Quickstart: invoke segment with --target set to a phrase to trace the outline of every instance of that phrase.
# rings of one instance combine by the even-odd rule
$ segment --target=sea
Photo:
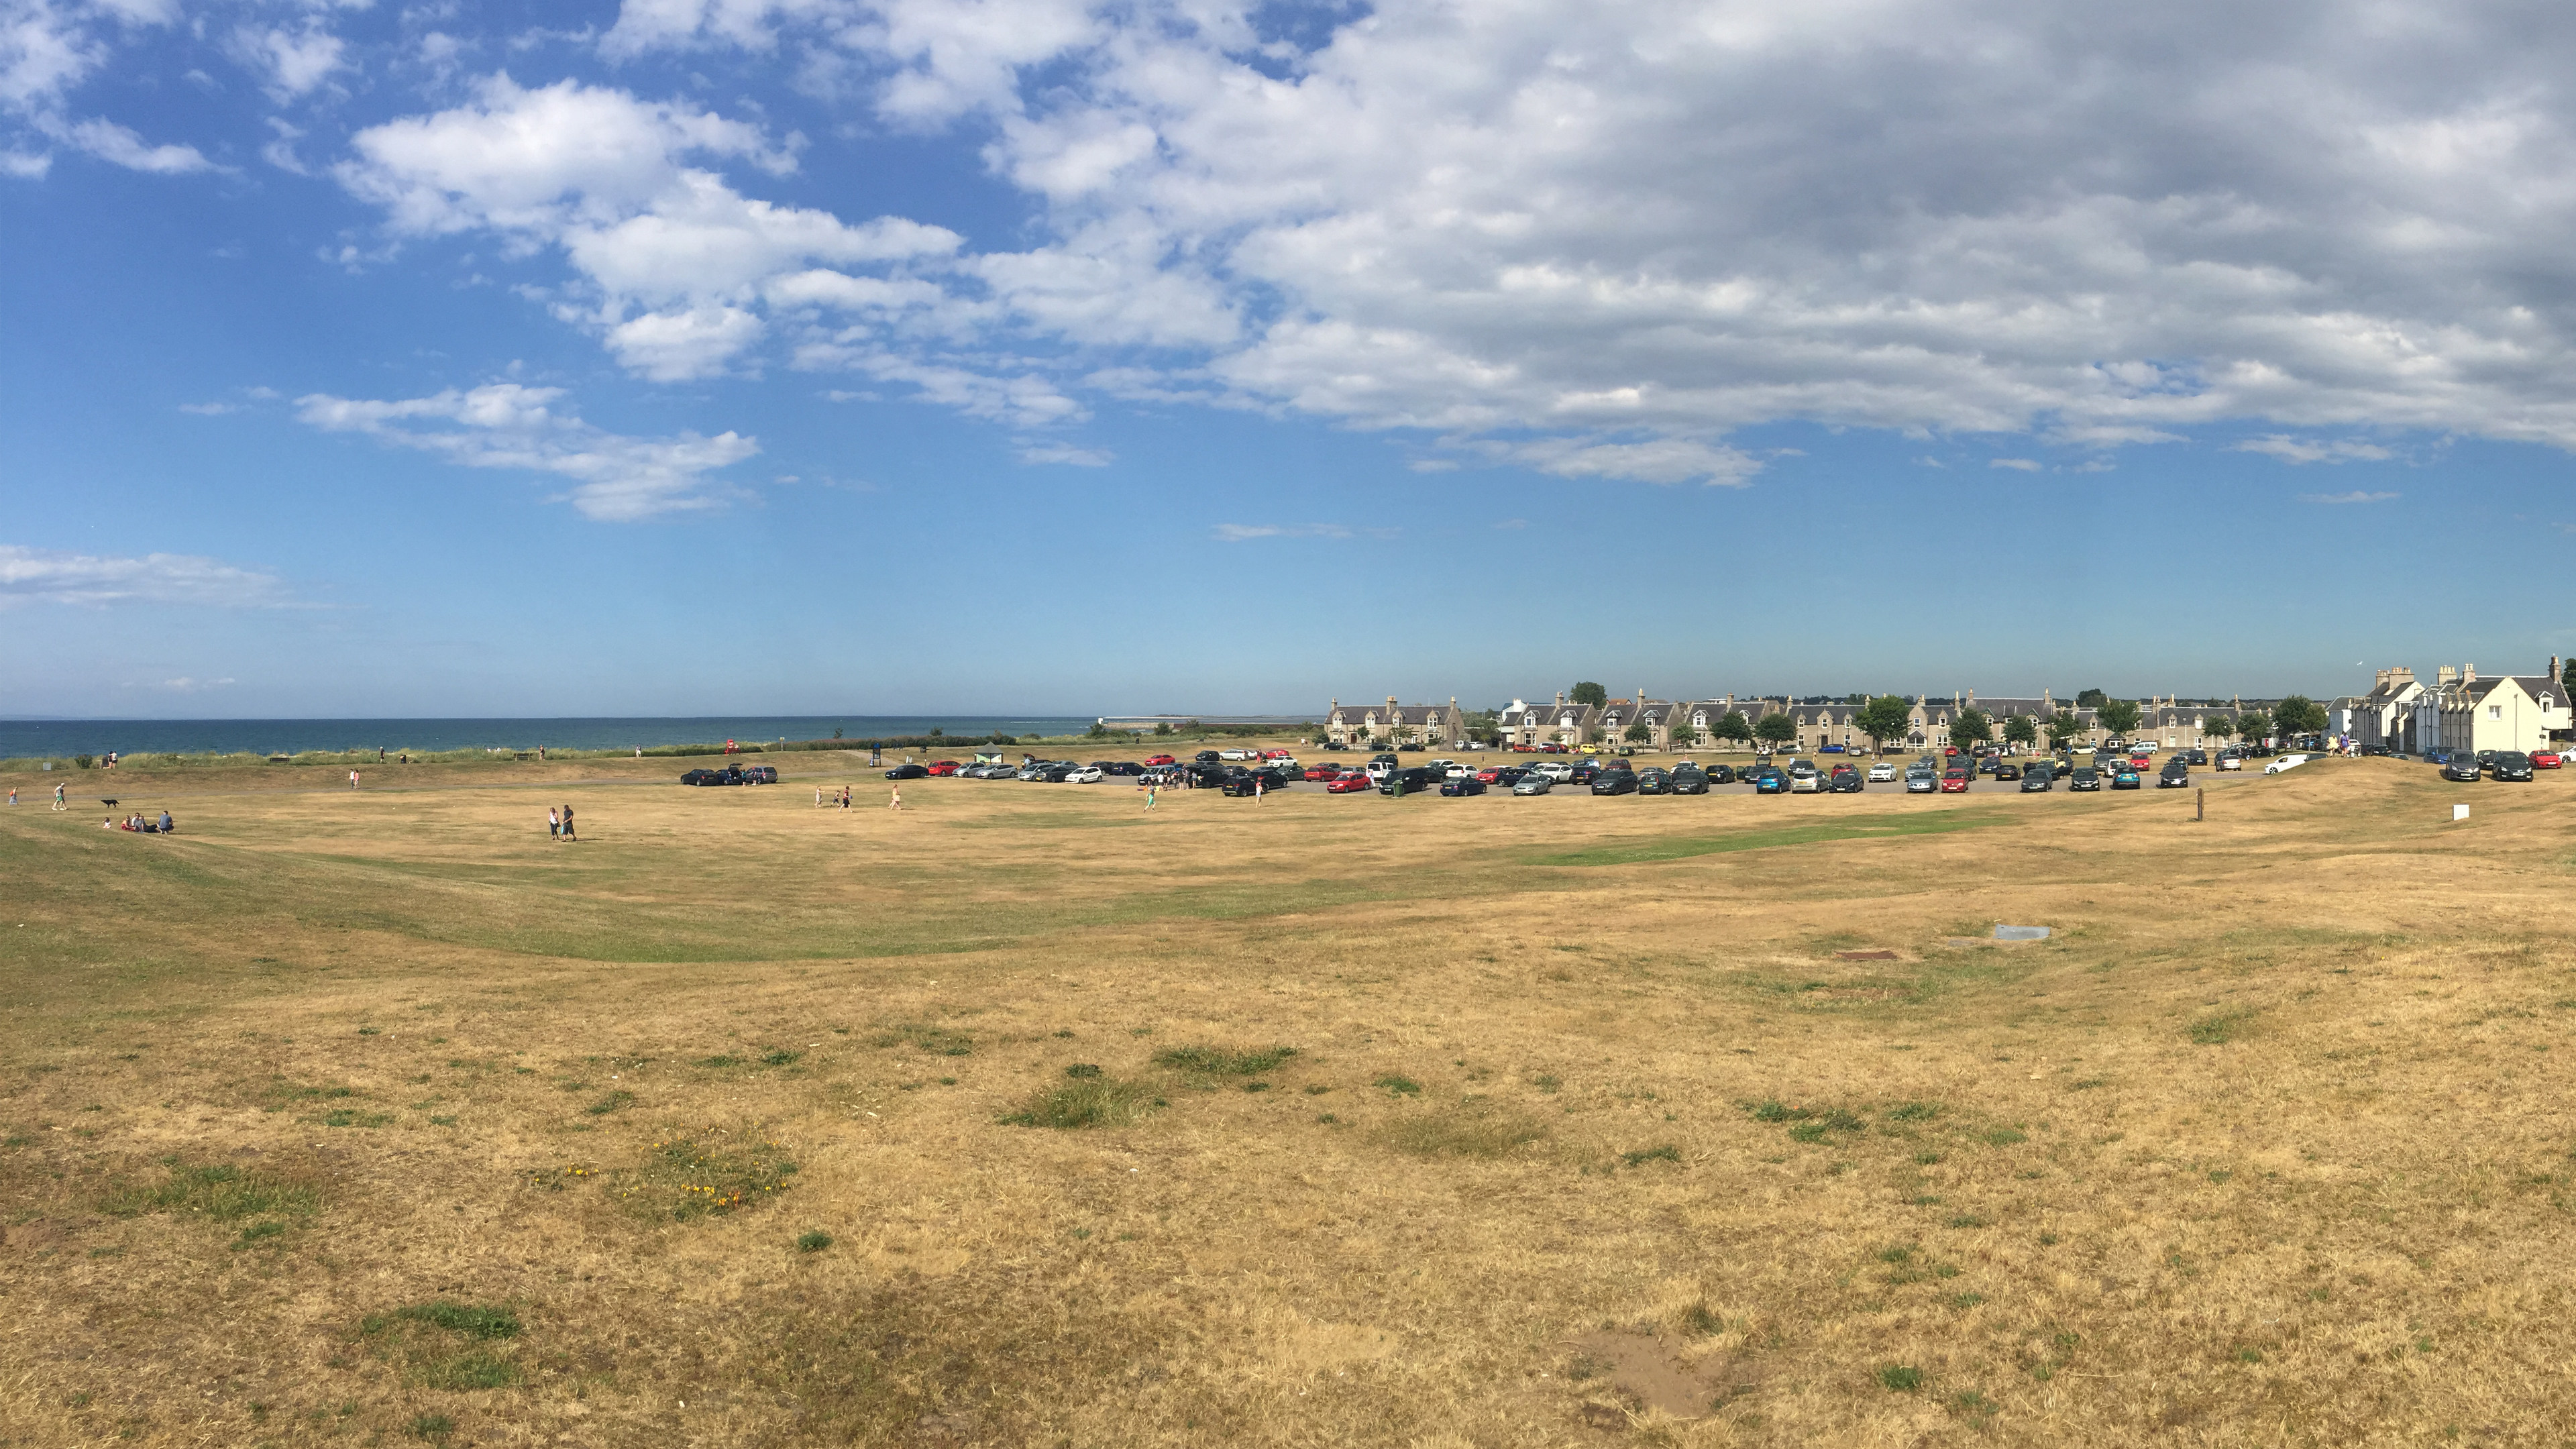
[[[701,743],[828,739],[837,731],[847,740],[929,734],[933,729],[969,739],[998,732],[1020,737],[1080,734],[1092,727],[1093,717],[847,716],[460,719],[0,720],[0,758],[62,757],[82,754],[217,753],[277,754],[357,749],[429,752],[459,749],[619,749]]]

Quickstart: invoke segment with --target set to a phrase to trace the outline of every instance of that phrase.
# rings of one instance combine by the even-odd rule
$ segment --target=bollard
[[[2195,787],[2195,822],[2205,821],[2205,787]]]

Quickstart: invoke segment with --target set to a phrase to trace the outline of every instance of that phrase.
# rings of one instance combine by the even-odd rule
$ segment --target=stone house
[[[1362,748],[1382,739],[1394,744],[1420,744],[1427,748],[1448,748],[1463,744],[1467,736],[1464,715],[1453,696],[1446,705],[1402,705],[1395,696],[1387,696],[1382,704],[1343,706],[1336,696],[1331,703],[1322,725],[1326,740],[1338,748]]]

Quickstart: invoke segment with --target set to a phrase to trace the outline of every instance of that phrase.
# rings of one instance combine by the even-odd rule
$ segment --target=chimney
[[[2473,663],[2464,663],[2461,672],[2461,683],[2465,685],[2475,683],[2477,679],[2477,674]]]
[[[2455,680],[2455,670],[2450,666],[2445,665],[2437,667],[2437,688],[2448,688]]]
[[[1565,705],[1566,697],[1563,691],[1557,691],[1555,697],[1555,704],[1560,709]]]

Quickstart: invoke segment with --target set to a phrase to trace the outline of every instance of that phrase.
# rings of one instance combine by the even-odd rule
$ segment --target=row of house
[[[1810,753],[1834,744],[1857,752],[1872,743],[1856,722],[1859,705],[1788,697],[1732,696],[1692,701],[1655,700],[1641,687],[1634,696],[1596,706],[1569,700],[1559,692],[1549,704],[1515,700],[1498,714],[1494,730],[1503,744],[1525,746],[1626,741],[1631,726],[1645,726],[1645,747],[1659,751],[1673,748],[1676,730],[1687,728],[1695,741],[1715,745],[1714,729],[1730,714],[1741,714],[1748,724],[1774,713],[1788,716],[1797,734],[1785,748]],[[2000,740],[2010,718],[2029,717],[2038,739],[2046,740],[2046,724],[2062,709],[2071,709],[2080,731],[2073,742],[2090,746],[2109,736],[2092,709],[2063,706],[2048,690],[2036,697],[1981,698],[1972,689],[1944,698],[1922,695],[1913,701],[1904,738],[1885,742],[1892,747],[1935,750],[1950,745],[1950,724],[1970,708],[1988,716],[1994,738]],[[1468,722],[1453,696],[1447,705],[1402,705],[1394,695],[1382,703],[1346,705],[1334,697],[1323,723],[1324,738],[1338,747],[1364,747],[1383,742],[1455,748],[1468,742]],[[2184,704],[2169,696],[2140,701],[2141,720],[2128,738],[2153,740],[2166,749],[2203,746],[2205,725],[2211,718],[2269,705],[2267,701],[2231,700],[2228,705]]]
[[[2378,670],[2369,693],[2337,700],[2329,709],[2330,729],[2364,748],[2384,748],[2409,755],[2435,751],[2538,750],[2576,735],[2576,722],[2561,660],[2553,656],[2544,675],[2480,674],[2475,665],[2439,666],[2429,687],[2406,666]]]

